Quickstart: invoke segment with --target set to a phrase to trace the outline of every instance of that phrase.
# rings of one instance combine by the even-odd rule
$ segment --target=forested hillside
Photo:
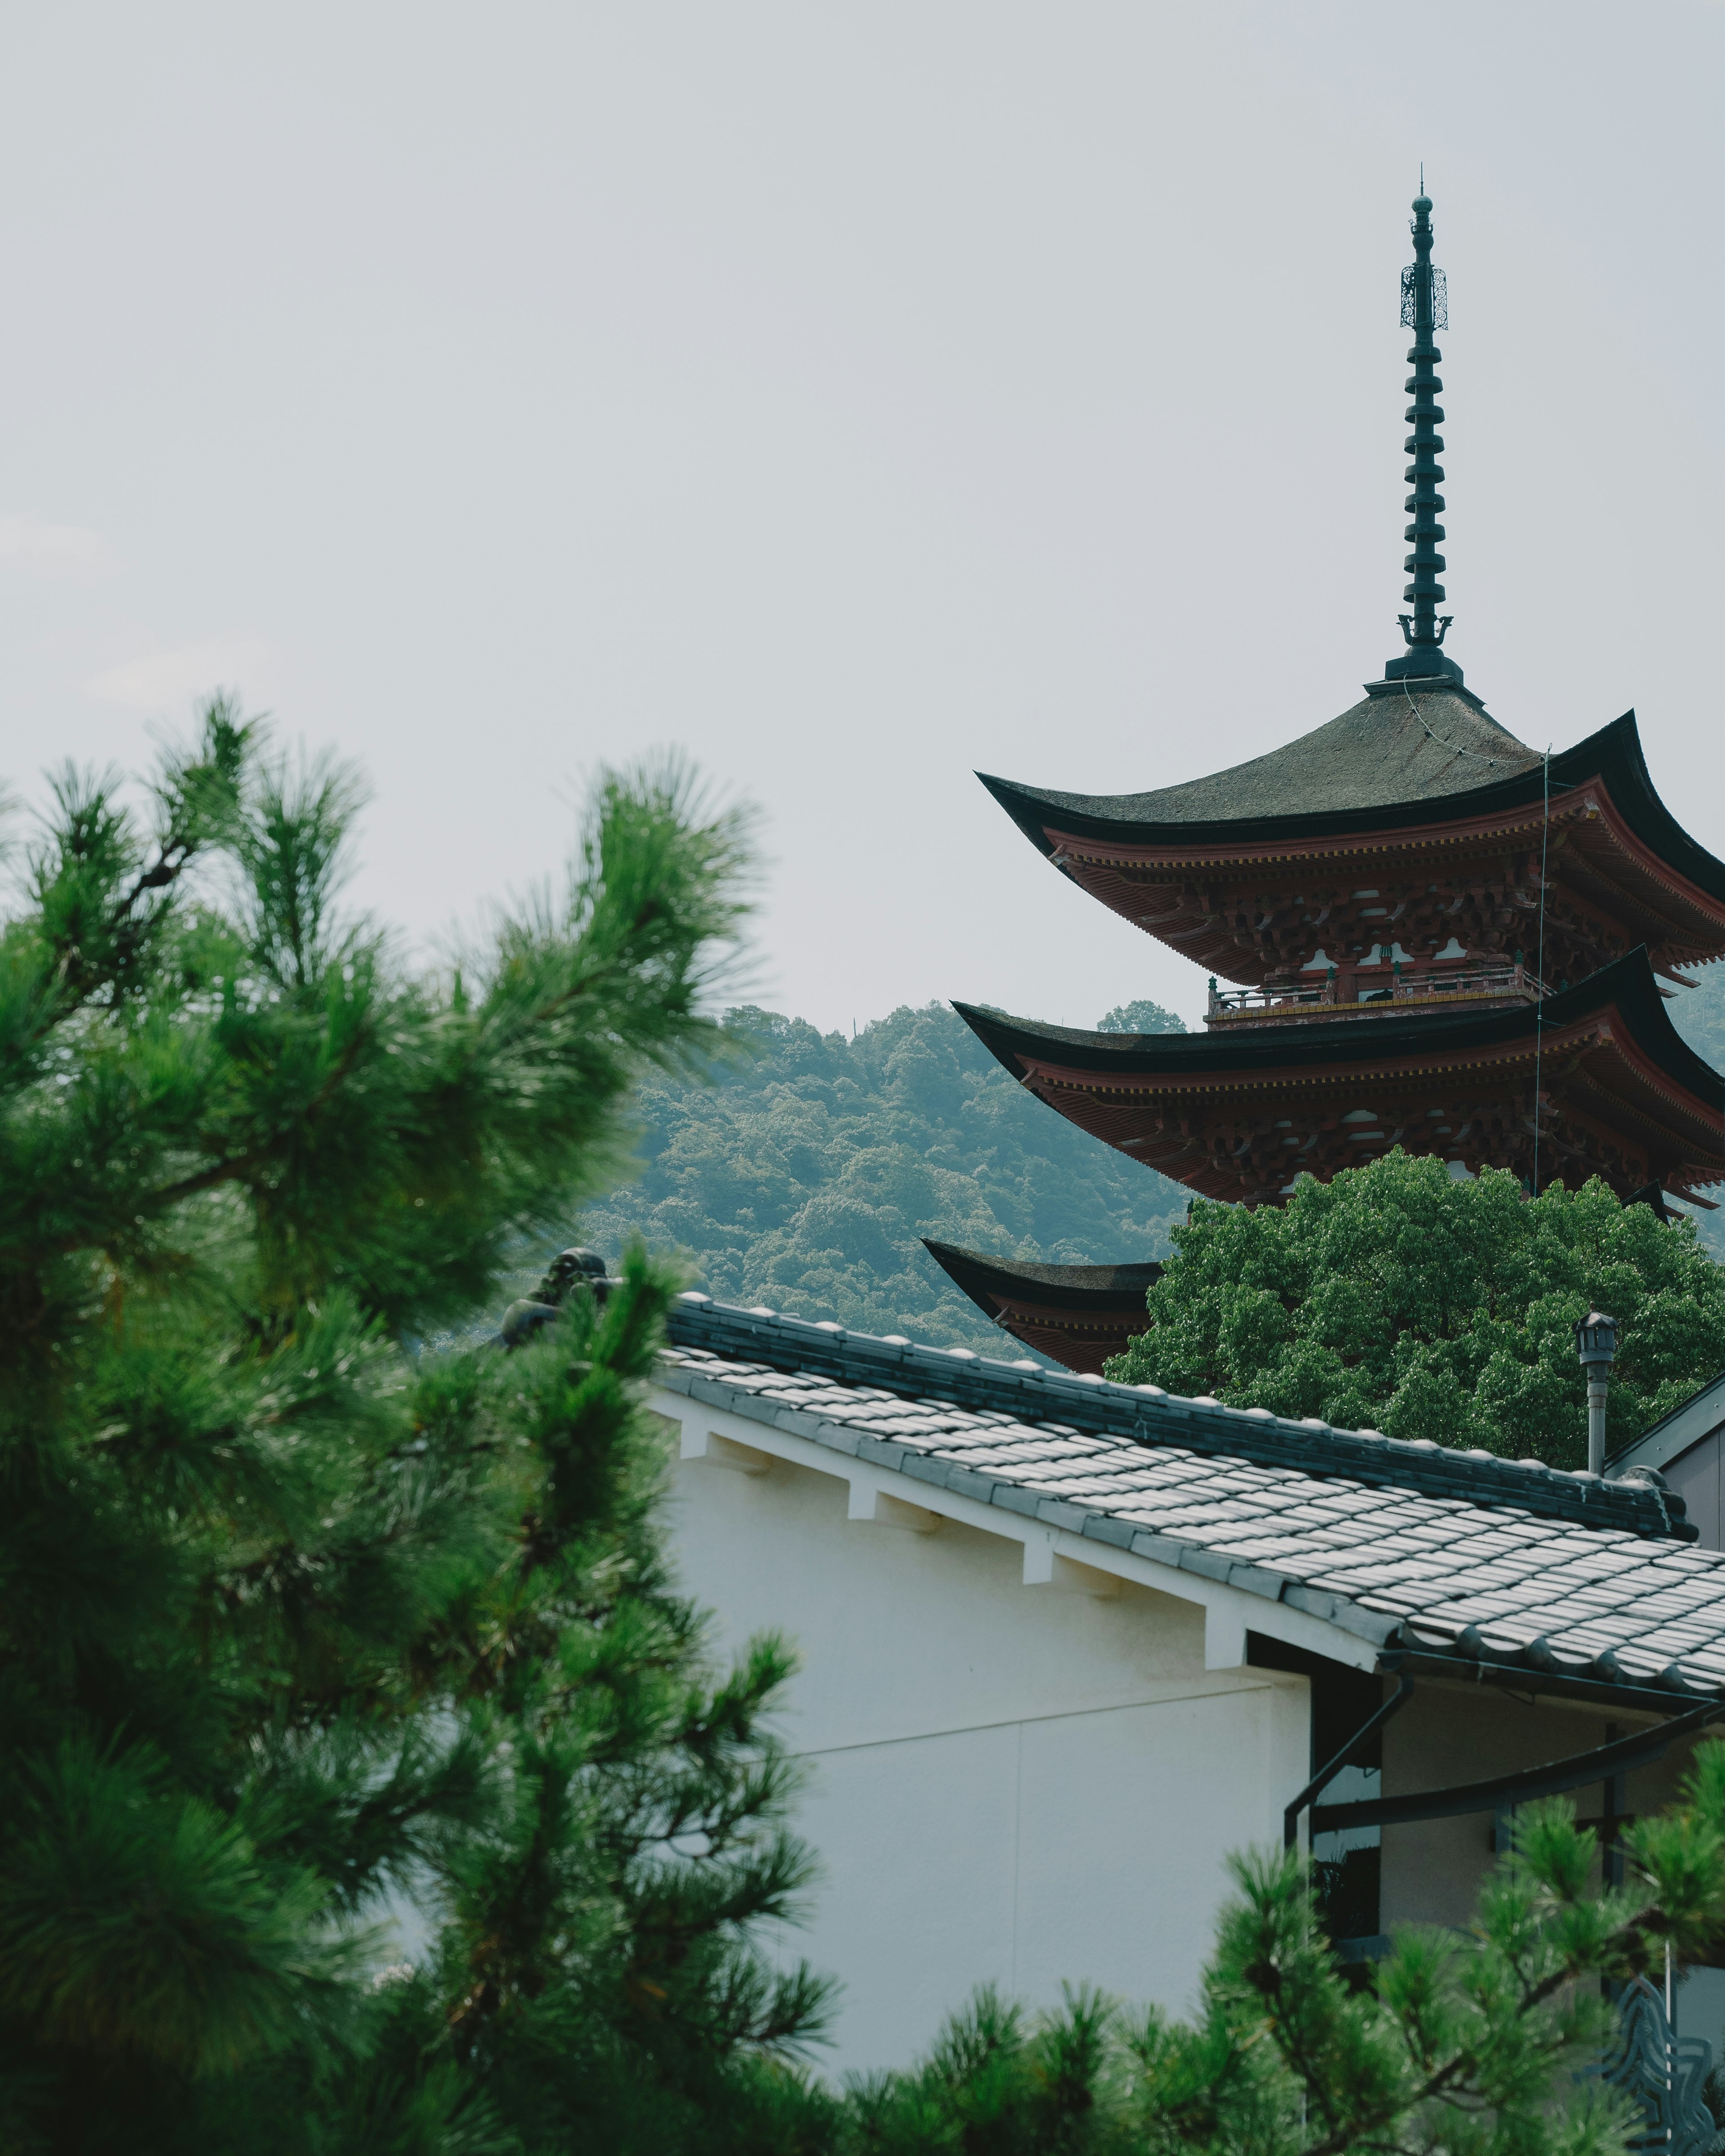
[[[1687,991],[1678,991],[1669,1012],[1682,1036],[1717,1069],[1725,1068],[1725,963],[1699,970],[1697,987]]]
[[[1725,1070],[1725,963],[1700,969],[1697,988],[1679,993],[1667,1008],[1680,1034],[1717,1070]],[[1695,1216],[1701,1240],[1716,1260],[1725,1263],[1725,1209],[1712,1213],[1697,1212]],[[1716,1199],[1725,1201],[1725,1188],[1712,1193]]]
[[[1017,1087],[948,1008],[900,1009],[850,1039],[752,1008],[731,1013],[726,1029],[756,1050],[709,1086],[650,1085],[642,1093],[644,1175],[583,1216],[582,1237],[614,1256],[632,1231],[691,1253],[707,1290],[722,1298],[945,1344],[999,1353],[1003,1338],[948,1282],[921,1246],[923,1235],[1029,1260],[1106,1263],[1168,1255],[1169,1227],[1184,1217],[1184,1190],[1081,1132]],[[1725,965],[1667,1006],[1681,1033],[1717,1068],[1725,1065]],[[1102,1030],[1183,1030],[1173,1014],[1140,1001],[1100,1019]],[[1725,1260],[1725,1213],[1697,1215],[1702,1240]]]
[[[850,1039],[752,1008],[731,1013],[726,1025],[757,1050],[709,1086],[649,1086],[642,1093],[644,1176],[583,1217],[582,1237],[614,1256],[632,1229],[693,1254],[707,1290],[722,1299],[999,1353],[1004,1338],[949,1282],[921,1246],[924,1235],[1030,1260],[1101,1262],[1166,1255],[1169,1224],[1184,1217],[1185,1191],[1073,1127],[1017,1086],[949,1008],[901,1009]],[[1179,1020],[1151,1004],[1111,1011],[1101,1023],[1109,1030],[1183,1030]]]

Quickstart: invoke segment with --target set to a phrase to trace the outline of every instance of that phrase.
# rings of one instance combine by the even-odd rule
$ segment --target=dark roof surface
[[[1142,1450],[1178,1445],[1187,1459],[1225,1457],[1307,1477],[1340,1476],[1362,1487],[1386,1487],[1646,1536],[1694,1540],[1680,1501],[1644,1484],[1610,1482],[1586,1473],[1447,1450],[1428,1440],[1406,1440],[1276,1417],[1262,1409],[1235,1409],[1208,1399],[1186,1399],[1154,1386],[1125,1385],[1093,1378],[851,1332],[831,1322],[810,1322],[764,1309],[742,1310],[691,1292],[674,1304],[668,1328],[674,1348],[793,1377],[801,1383],[867,1389],[869,1413],[900,1428],[906,1417],[879,1404],[910,1400],[925,1421],[973,1418],[1017,1426],[1057,1424],[1071,1435],[1105,1437]]]
[[[1498,1047],[1561,1028],[1614,1004],[1631,1024],[1636,1043],[1669,1076],[1704,1103],[1725,1108],[1725,1081],[1685,1042],[1672,1024],[1644,950],[1637,950],[1544,1001],[1539,1014],[1533,1005],[1477,1012],[1433,1010],[1380,1019],[1368,1016],[1238,1028],[1219,1034],[1137,1035],[1096,1033],[1006,1017],[961,1003],[952,1007],[1014,1076],[1021,1075],[1020,1059],[1056,1060],[1071,1067],[1134,1075],[1196,1076],[1207,1071],[1235,1073],[1368,1060],[1387,1061],[1415,1052]]]
[[[1163,1271],[1159,1260],[1111,1265],[1036,1264],[1008,1260],[924,1238],[925,1248],[973,1301],[990,1290],[1001,1296],[1040,1302],[1051,1308],[1105,1313],[1129,1311],[1142,1315],[1145,1293]]]
[[[1394,806],[1408,802],[1439,800],[1536,766],[1540,757],[1462,695],[1420,688],[1396,696],[1369,696],[1320,727],[1266,754],[1205,777],[1132,795],[1095,796],[1013,785],[1011,791],[1045,807],[1095,818],[1159,825],[1211,823]],[[992,789],[1012,785],[983,775]]]
[[[1198,847],[1394,829],[1512,809],[1540,799],[1548,782],[1543,759],[1453,693],[1415,690],[1412,698],[1375,696],[1282,749],[1209,777],[1137,795],[1097,796],[1051,791],[978,774],[1040,851],[1052,853],[1047,827],[1127,844]],[[1603,779],[1629,827],[1657,856],[1715,900],[1725,901],[1725,865],[1700,846],[1672,817],[1653,787],[1632,711],[1550,760],[1548,779],[1553,798],[1596,777]]]

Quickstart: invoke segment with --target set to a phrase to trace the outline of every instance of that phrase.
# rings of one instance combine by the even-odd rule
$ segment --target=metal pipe
[[[1600,1840],[1602,1885],[1608,1890],[1620,1889],[1624,1882],[1624,1856],[1619,1836],[1621,1817],[1625,1810],[1625,1777],[1620,1774],[1609,1774],[1603,1778]],[[1620,1733],[1617,1723],[1607,1722],[1604,1733],[1608,1743],[1616,1741]]]
[[[1595,1309],[1574,1327],[1579,1357],[1587,1383],[1589,1433],[1588,1470],[1594,1475],[1604,1476],[1605,1454],[1606,1385],[1618,1344],[1616,1320]]]
[[[1593,1474],[1603,1476],[1604,1471],[1607,1389],[1604,1368],[1597,1365],[1589,1368],[1587,1389],[1588,1420],[1588,1468]]]
[[[1615,1739],[1588,1752],[1474,1784],[1394,1797],[1380,1797],[1313,1807],[1311,1825],[1313,1834],[1473,1815],[1599,1782],[1658,1760],[1681,1738],[1694,1734],[1725,1713],[1725,1701],[1706,1702],[1654,1728]]]
[[[1399,1677],[1397,1692],[1370,1717],[1284,1810],[1284,1847],[1291,1851],[1296,1845],[1299,1817],[1326,1785],[1348,1764],[1369,1737],[1399,1711],[1414,1690],[1414,1679],[1405,1673]]]

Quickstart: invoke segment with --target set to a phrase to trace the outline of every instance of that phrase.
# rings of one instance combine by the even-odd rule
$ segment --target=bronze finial
[[[1446,505],[1439,488],[1445,476],[1438,459],[1445,446],[1438,429],[1445,415],[1436,399],[1443,385],[1435,369],[1441,357],[1434,340],[1435,330],[1448,328],[1446,278],[1443,270],[1432,264],[1431,202],[1425,192],[1421,164],[1420,195],[1414,200],[1412,225],[1416,260],[1401,273],[1401,322],[1414,333],[1408,359],[1414,371],[1405,387],[1412,400],[1405,416],[1413,430],[1404,445],[1409,456],[1406,541],[1413,546],[1404,563],[1410,579],[1403,594],[1414,610],[1399,617],[1407,649],[1385,668],[1386,679],[1461,678],[1461,670],[1441,649],[1452,616],[1438,617],[1436,608],[1446,595],[1439,578],[1446,565],[1437,548],[1446,535],[1439,519]]]

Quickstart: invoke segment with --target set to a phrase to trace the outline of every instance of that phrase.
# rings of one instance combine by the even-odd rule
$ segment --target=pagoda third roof
[[[1408,1055],[1466,1049],[1488,1050],[1533,1039],[1541,1023],[1546,1034],[1613,1007],[1620,1013],[1642,1051],[1672,1081],[1710,1107],[1725,1106],[1725,1081],[1686,1043],[1672,1024],[1645,951],[1639,949],[1547,999],[1538,1019],[1534,1006],[1475,1013],[1443,1011],[1243,1028],[1224,1034],[1138,1035],[1097,1033],[1049,1025],[957,1003],[953,1007],[993,1055],[1017,1078],[1028,1060],[1131,1077],[1184,1077],[1356,1062],[1389,1062]]]
[[[1305,737],[1247,762],[1181,784],[1133,794],[1098,796],[1029,787],[984,773],[978,775],[1040,851],[1053,853],[1050,829],[1124,844],[1189,849],[1394,829],[1491,815],[1539,800],[1548,783],[1543,757],[1518,741],[1462,695],[1432,690],[1396,697],[1375,694]],[[1553,798],[1597,777],[1638,837],[1667,865],[1715,899],[1725,902],[1725,866],[1684,832],[1653,789],[1632,711],[1551,758],[1548,782]]]
[[[963,1291],[973,1300],[992,1291],[1004,1297],[1044,1301],[1050,1308],[1142,1312],[1147,1288],[1161,1276],[1162,1264],[1154,1260],[1113,1265],[1040,1264],[1004,1259],[925,1238],[924,1247]]]

